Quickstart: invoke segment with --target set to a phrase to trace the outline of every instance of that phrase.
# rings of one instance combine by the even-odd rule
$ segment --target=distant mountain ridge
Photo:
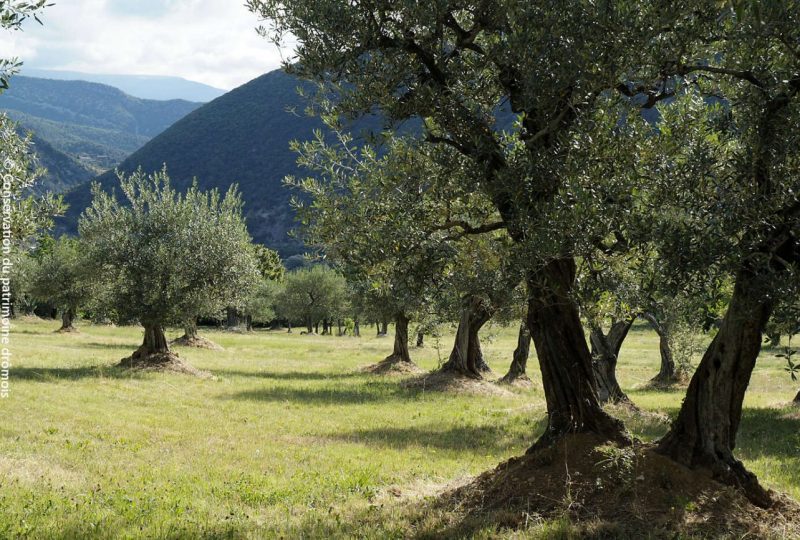
[[[44,185],[55,191],[71,188],[93,176],[114,167],[153,137],[190,112],[200,107],[201,103],[179,100],[161,101],[136,98],[110,86],[83,81],[70,81],[35,78],[17,75],[12,78],[10,88],[0,96],[0,109],[46,144],[40,144],[43,164],[66,164],[65,157],[77,163],[79,167],[50,167]],[[51,152],[56,151],[65,156],[56,156]],[[84,174],[76,174],[83,168]]]
[[[238,184],[245,203],[245,214],[250,232],[256,241],[277,249],[285,257],[301,252],[304,247],[286,234],[294,225],[294,213],[289,203],[292,192],[282,184],[286,175],[303,174],[296,165],[296,156],[289,148],[290,141],[311,139],[315,130],[324,128],[321,121],[293,111],[303,111],[307,103],[297,92],[300,81],[279,70],[260,76],[190,113],[124,160],[118,168],[127,174],[141,166],[146,173],[158,170],[165,164],[175,187],[185,190],[195,176],[201,189],[219,188],[223,192],[233,183]],[[70,206],[67,216],[58,221],[62,231],[76,231],[79,214],[91,203],[91,188],[87,183],[66,194],[66,200]],[[356,133],[363,130],[379,129],[381,121],[374,116],[360,121],[353,129]],[[103,189],[109,191],[119,184],[113,171],[97,177]]]
[[[119,89],[131,96],[145,99],[164,100],[180,99],[196,102],[208,102],[224,94],[225,90],[202,83],[173,76],[96,74],[72,71],[39,69],[24,67],[22,73],[26,76],[62,80],[77,80],[105,84]]]

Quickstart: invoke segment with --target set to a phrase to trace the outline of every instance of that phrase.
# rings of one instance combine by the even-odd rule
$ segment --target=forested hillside
[[[231,183],[238,183],[245,203],[245,213],[249,229],[255,240],[279,250],[284,257],[298,253],[302,246],[286,234],[293,225],[293,214],[289,202],[292,192],[282,185],[284,176],[298,172],[295,154],[289,150],[289,141],[311,139],[314,130],[323,127],[321,122],[304,114],[305,100],[297,92],[299,81],[281,71],[273,71],[249,82],[193,112],[156,137],[119,165],[120,171],[131,172],[140,166],[147,172],[159,170],[165,163],[170,176],[178,187],[186,188],[195,177],[203,190],[219,187],[223,192]],[[91,200],[91,186],[84,184],[66,196],[71,209],[59,225],[70,232],[75,230],[78,216]],[[104,188],[109,189],[117,184],[117,178],[112,170],[97,178]],[[375,118],[361,123],[353,130],[357,132],[380,125]]]
[[[82,81],[67,81],[15,76],[8,91],[0,97],[0,110],[5,110],[10,117],[18,121],[24,129],[31,131],[54,148],[80,163],[82,167],[98,174],[115,166],[132,152],[180,118],[200,106],[201,104],[182,100],[159,101],[136,98],[110,86]],[[52,170],[53,186],[72,187],[74,177],[58,177]]]

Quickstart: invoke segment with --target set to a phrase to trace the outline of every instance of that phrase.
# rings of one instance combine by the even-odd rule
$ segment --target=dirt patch
[[[738,491],[714,481],[708,472],[687,469],[656,453],[651,445],[620,446],[605,443],[594,435],[571,435],[552,447],[512,459],[481,475],[470,483],[441,496],[440,502],[466,516],[465,520],[490,520],[502,527],[517,529],[542,520],[567,520],[579,529],[579,537],[614,538],[665,538],[688,537],[738,538],[746,536],[761,538],[800,538],[800,504],[784,496],[772,493],[776,501],[772,509],[766,510],[754,506]]]
[[[400,360],[393,356],[390,356],[378,363],[366,366],[360,369],[361,372],[380,375],[411,374],[417,374],[425,372],[414,363]]]
[[[152,354],[146,356],[135,354],[121,360],[119,367],[140,371],[157,372],[165,372],[185,374],[201,378],[213,378],[212,374],[208,372],[200,370],[182,361],[177,354],[171,352]]]
[[[514,395],[511,391],[506,388],[486,379],[476,379],[465,376],[455,372],[437,370],[403,382],[403,386],[411,388],[433,391],[464,393],[480,395],[505,396]]]
[[[224,350],[223,347],[204,337],[200,336],[189,337],[185,335],[172,341],[170,344],[186,347],[197,348],[220,351]]]

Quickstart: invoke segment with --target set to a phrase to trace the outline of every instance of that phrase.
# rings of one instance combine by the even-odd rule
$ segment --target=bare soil
[[[627,447],[606,443],[595,435],[579,434],[566,437],[554,446],[506,461],[493,470],[485,472],[470,483],[441,495],[440,502],[465,516],[464,523],[490,520],[505,528],[519,529],[542,520],[565,519],[577,527],[581,538],[800,538],[800,504],[780,494],[772,493],[775,502],[771,509],[765,510],[752,505],[741,492],[714,481],[708,471],[688,469],[656,453],[651,445],[637,444]]]

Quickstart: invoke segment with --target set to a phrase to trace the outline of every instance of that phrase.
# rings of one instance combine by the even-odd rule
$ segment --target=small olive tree
[[[63,236],[53,243],[51,247],[41,254],[38,263],[34,265],[31,277],[31,289],[35,298],[41,301],[49,303],[60,311],[62,324],[58,332],[72,332],[77,331],[73,324],[79,308],[87,302],[91,295],[91,280],[85,269],[85,262],[81,254],[79,243],[76,239]]]
[[[80,218],[79,230],[93,276],[114,284],[106,301],[113,305],[115,316],[120,320],[138,320],[144,327],[144,343],[126,363],[144,365],[172,360],[164,331],[165,325],[180,324],[201,314],[220,311],[226,306],[238,303],[256,283],[258,272],[251,241],[242,216],[242,201],[233,186],[223,198],[217,191],[203,192],[194,185],[183,195],[172,188],[166,170],[147,176],[140,170],[127,177],[119,174],[122,201],[94,186],[92,204]]]
[[[277,301],[278,312],[281,317],[293,322],[302,322],[306,327],[308,334],[314,333],[321,321],[327,331],[328,322],[337,318],[346,309],[347,295],[347,289],[345,279],[339,274],[328,267],[321,265],[317,265],[307,269],[301,269],[287,274],[285,286],[278,296]]]

